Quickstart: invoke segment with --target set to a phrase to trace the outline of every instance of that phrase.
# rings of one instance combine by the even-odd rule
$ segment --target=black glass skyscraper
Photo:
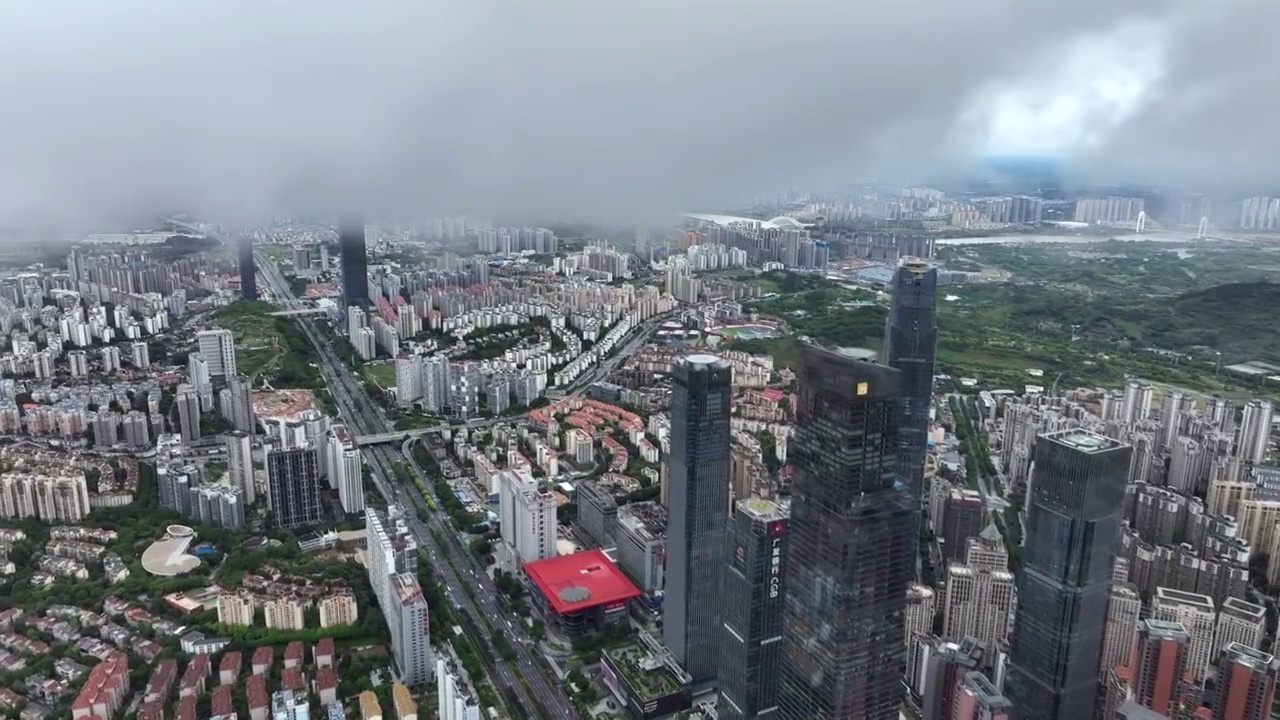
[[[937,270],[923,261],[908,259],[901,264],[894,275],[891,308],[887,323],[884,354],[886,364],[900,371],[902,383],[900,437],[900,472],[918,503],[923,491],[924,465],[935,368],[937,337],[936,311]]]
[[[367,263],[367,253],[364,222],[362,217],[354,215],[343,218],[339,224],[339,240],[344,304],[348,307],[355,306],[367,309],[370,304]]]
[[[238,240],[237,246],[238,256],[238,265],[240,277],[241,293],[242,298],[248,300],[258,300],[258,293],[256,283],[256,265],[253,250],[252,238],[243,237]]]
[[[1034,470],[1027,499],[1023,559],[1017,581],[1018,601],[1005,693],[1014,704],[1014,717],[1024,720],[1087,720],[1093,716],[1112,578],[1112,569],[1130,458],[1130,448],[1118,441],[1080,430],[1068,430],[1038,436],[1034,450]]]
[[[727,528],[726,565],[723,571],[721,601],[722,628],[719,649],[717,719],[722,720],[745,720],[765,716],[777,710],[782,654],[782,600],[785,590],[782,566],[787,540],[787,514],[773,502],[759,498],[748,498],[737,502]]]
[[[783,660],[780,709],[785,720],[897,720],[903,689],[902,683],[904,616],[907,587],[914,570],[910,539],[914,532],[912,499],[897,478],[900,411],[901,373],[893,368],[855,360],[808,344],[801,349],[799,394],[795,432],[788,449],[794,465],[785,573]]]
[[[718,662],[717,646],[720,633],[720,581],[728,507],[730,450],[731,368],[713,355],[690,355],[677,362],[674,372],[670,409],[671,426],[667,473],[668,511],[663,629],[664,643],[698,685],[714,679]]]

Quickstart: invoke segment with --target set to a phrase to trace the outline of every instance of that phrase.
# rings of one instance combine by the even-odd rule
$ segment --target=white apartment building
[[[1100,666],[1100,671],[1102,678],[1118,666],[1128,666],[1131,661],[1132,648],[1142,609],[1142,602],[1140,593],[1135,585],[1126,583],[1113,585],[1110,595],[1110,603],[1104,637],[1103,651]]]
[[[338,490],[340,503],[346,514],[362,514],[365,510],[365,502],[363,484],[363,465],[362,456],[347,425],[335,425],[329,429],[327,446],[330,487]]]
[[[1229,597],[1223,603],[1218,619],[1215,635],[1213,658],[1215,662],[1221,652],[1230,644],[1237,643],[1253,649],[1259,649],[1265,634],[1265,607],[1234,597]]]
[[[199,355],[208,365],[208,372],[211,378],[222,378],[236,374],[236,367],[234,338],[230,330],[222,329],[212,329],[197,332],[197,342]]]
[[[1214,644],[1216,628],[1216,613],[1213,599],[1207,596],[1161,587],[1157,591],[1152,606],[1152,619],[1183,624],[1190,636],[1185,669],[1193,674],[1196,683],[1203,682],[1209,666],[1214,660]]]
[[[502,546],[498,561],[509,571],[516,572],[525,563],[555,556],[557,532],[556,502],[551,492],[542,486],[526,471],[507,470],[500,474],[499,491],[499,511],[502,539]]]

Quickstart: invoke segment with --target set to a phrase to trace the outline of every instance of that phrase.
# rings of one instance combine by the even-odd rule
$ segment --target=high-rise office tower
[[[341,220],[339,226],[339,241],[340,249],[343,301],[348,308],[353,307],[367,308],[370,304],[365,229],[363,218],[359,216],[349,216]]]
[[[272,517],[273,526],[286,528],[319,523],[323,518],[320,495],[320,480],[316,449],[310,446],[284,450],[274,450],[268,453],[266,461],[268,476],[268,504]]]
[[[767,717],[776,710],[781,656],[783,578],[782,562],[785,552],[787,514],[772,502],[757,497],[737,501],[727,529],[726,567],[722,572],[721,610],[723,623],[719,649],[718,676],[719,703],[716,717],[728,720]]]
[[[208,372],[211,378],[218,380],[224,380],[227,376],[236,374],[236,367],[234,338],[230,330],[222,329],[212,329],[197,332],[197,344],[199,355],[208,365]]]
[[[902,413],[898,438],[902,446],[900,457],[902,479],[910,487],[917,506],[921,498],[929,419],[932,400],[937,338],[936,307],[937,285],[937,269],[918,259],[909,257],[901,263],[894,276],[891,307],[887,321],[884,357],[887,365],[901,372],[901,388],[900,397]]]
[[[258,300],[258,295],[256,280],[256,266],[253,251],[252,238],[246,236],[239,239],[237,245],[241,292],[241,297],[246,300]]]
[[[1134,695],[1132,701],[1148,709],[1169,717],[1179,716],[1182,706],[1185,687],[1183,667],[1185,656],[1188,651],[1189,635],[1181,624],[1156,620],[1146,620],[1140,624],[1134,648],[1132,663]]]
[[[1130,458],[1130,447],[1115,440],[1080,430],[1065,430],[1038,436],[1034,450],[1034,470],[1026,500],[1024,557],[1017,581],[1019,603],[1010,650],[1010,661],[1004,688],[1013,704],[1013,717],[1028,720],[1087,720],[1093,715],[1112,579],[1111,575]]]
[[[960,685],[968,672],[980,669],[983,662],[983,651],[976,639],[969,637],[954,641],[944,641],[930,635],[921,635],[916,637],[908,654],[909,659],[903,679],[909,691],[912,702],[919,711],[922,718],[948,718],[954,706]]]
[[[731,368],[716,356],[695,354],[680,359],[675,366],[670,406],[670,428],[667,481],[669,499],[663,641],[697,685],[715,678],[718,661],[717,645],[721,631],[720,609],[720,577],[729,495]]]
[[[1280,663],[1272,655],[1238,644],[1227,646],[1218,659],[1217,694],[1212,713],[1213,720],[1266,720],[1271,714]]]
[[[896,720],[902,696],[903,632],[906,591],[915,567],[910,541],[915,534],[916,503],[902,486],[898,473],[901,372],[855,359],[808,344],[801,348],[796,430],[788,450],[794,467],[788,553],[784,566],[787,593],[784,599],[784,658],[780,699],[781,717],[791,720]]]
[[[201,423],[200,402],[198,394],[195,388],[189,384],[180,384],[177,389],[175,397],[175,404],[178,410],[180,434],[184,442],[193,442],[201,437]]]

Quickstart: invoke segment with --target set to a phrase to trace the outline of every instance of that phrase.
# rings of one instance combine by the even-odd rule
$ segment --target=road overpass
[[[325,308],[300,308],[277,311],[269,313],[270,316],[277,317],[294,317],[314,315],[322,315],[329,312]]]

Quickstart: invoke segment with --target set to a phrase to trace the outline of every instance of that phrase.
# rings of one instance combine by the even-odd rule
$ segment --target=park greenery
[[[1115,386],[1131,375],[1200,392],[1231,395],[1280,394],[1280,389],[1220,368],[1254,359],[1280,364],[1280,335],[1275,332],[1274,308],[1280,305],[1280,251],[1217,243],[1174,248],[1159,243],[1107,241],[1088,244],[988,245],[944,246],[938,260],[946,268],[988,272],[1003,281],[940,286],[938,308],[938,372],[978,380],[978,388],[1020,390],[1027,384],[1074,386]],[[782,319],[793,333],[784,337],[733,341],[732,348],[772,354],[783,367],[796,365],[799,336],[808,336],[825,344],[881,350],[889,296],[811,275],[767,273],[760,276],[762,285],[777,292],[745,306],[748,311]]]

